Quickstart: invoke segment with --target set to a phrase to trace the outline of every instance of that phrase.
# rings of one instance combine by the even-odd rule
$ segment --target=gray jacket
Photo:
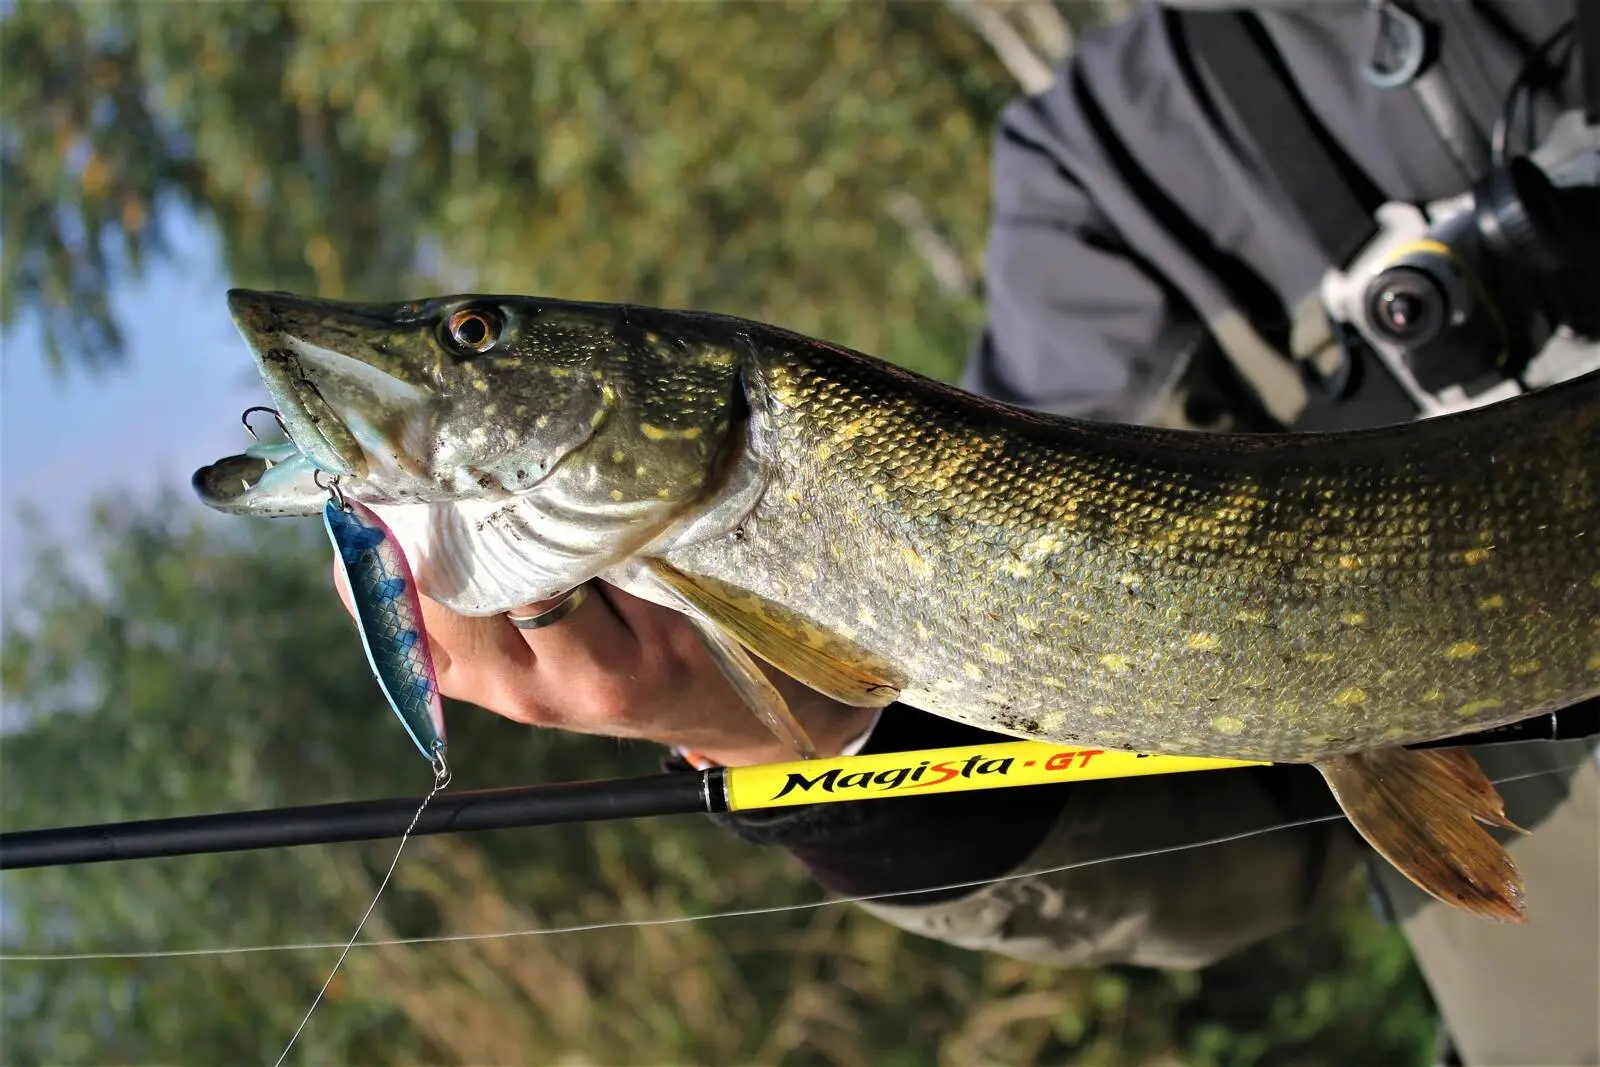
[[[1049,90],[1006,108],[995,139],[993,221],[987,260],[988,322],[963,381],[973,391],[1031,408],[1102,419],[1225,427],[1287,424],[1307,402],[1291,362],[1318,349],[1315,291],[1328,262],[1261,165],[1254,145],[1189,54],[1171,8],[1231,6],[1194,1],[1144,6],[1124,22],[1085,35]],[[1262,833],[1265,828],[1333,810],[1314,770],[1309,779],[1232,771],[1007,791],[1004,799],[968,793],[925,811],[900,802],[854,806],[846,827],[798,813],[733,822],[748,837],[787,844],[833,889],[860,893],[1005,873],[1010,877],[987,887],[866,905],[899,926],[962,945],[1060,965],[1117,962],[1198,967],[1301,920],[1347,878],[1364,851],[1342,820]],[[1437,32],[1437,58],[1422,80],[1402,88],[1380,89],[1361,77],[1381,13],[1364,0],[1250,4],[1311,109],[1383,197],[1426,203],[1463,192],[1487,167],[1489,139],[1508,90],[1532,55],[1574,12],[1573,0],[1406,0]],[[928,746],[938,726],[910,709],[890,707],[884,721],[902,726],[866,751]],[[1576,64],[1564,83],[1535,97],[1534,139],[1579,95]],[[1231,836],[1233,841],[1109,863],[1098,859]],[[942,868],[927,853],[942,846],[953,858]]]

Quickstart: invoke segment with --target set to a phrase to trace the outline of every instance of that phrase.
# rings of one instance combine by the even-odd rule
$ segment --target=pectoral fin
[[[1347,755],[1316,764],[1351,823],[1373,847],[1419,888],[1445,903],[1485,918],[1519,923],[1526,921],[1522,879],[1513,861],[1484,825],[1523,832],[1505,816],[1503,801],[1470,752],[1462,750],[1414,750],[1390,748]]]
[[[821,633],[797,617],[787,617],[781,609],[752,600],[741,592],[714,581],[689,576],[657,560],[651,566],[661,581],[727,636],[788,675],[831,698],[855,707],[883,707],[898,699],[900,687],[891,680],[887,668],[867,663],[865,653],[854,653],[843,640]]]
[[[801,759],[812,759],[817,755],[815,747],[801,723],[795,718],[785,699],[737,641],[725,634],[714,624],[701,619],[693,619],[699,637],[714,661],[748,706],[776,736],[790,746]]]

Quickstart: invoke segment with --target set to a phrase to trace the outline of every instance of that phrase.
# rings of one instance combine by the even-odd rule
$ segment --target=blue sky
[[[196,217],[173,214],[166,221],[174,256],[150,268],[141,283],[118,286],[113,300],[128,341],[126,366],[96,376],[72,367],[59,376],[50,371],[43,352],[37,323],[27,318],[0,336],[0,604],[9,608],[24,579],[29,542],[18,516],[26,504],[41,510],[52,535],[69,538],[82,527],[94,496],[120,488],[144,494],[166,485],[182,488],[184,505],[198,515],[205,510],[186,488],[193,469],[240,448],[245,439],[238,418],[246,406],[266,401],[248,354],[227,313],[225,296],[229,283],[212,230]]]

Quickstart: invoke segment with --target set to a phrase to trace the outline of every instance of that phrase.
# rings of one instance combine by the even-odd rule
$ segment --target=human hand
[[[463,617],[424,596],[423,612],[441,692],[525,724],[682,746],[727,767],[796,759],[749,710],[705,650],[691,622],[680,614],[597,581],[589,583],[587,599],[566,617],[538,630],[520,630],[504,616]],[[760,663],[824,757],[836,754],[872,720],[876,709],[845,706]],[[335,587],[348,612],[353,609],[342,569],[334,564]],[[513,609],[516,615],[534,615],[557,603],[550,600]]]

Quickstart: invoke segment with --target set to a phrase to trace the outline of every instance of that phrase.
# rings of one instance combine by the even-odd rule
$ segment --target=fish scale
[[[1348,437],[1345,455],[1331,442],[1291,449],[1076,424],[1062,428],[1001,420],[988,407],[930,389],[895,395],[860,381],[878,371],[827,349],[788,353],[770,376],[769,443],[784,491],[769,491],[745,524],[742,541],[692,546],[666,557],[678,569],[728,580],[764,599],[796,608],[821,630],[844,631],[869,655],[909,667],[906,702],[1003,733],[1068,742],[1107,736],[1106,707],[1114,708],[1115,732],[1149,751],[1299,761],[1425,738],[1445,724],[1456,733],[1518,717],[1600,690],[1600,643],[1589,621],[1600,617],[1598,511],[1570,492],[1600,460],[1595,381],[1572,387],[1558,415],[1538,428],[1516,404],[1478,414],[1484,425],[1464,443],[1448,423]],[[940,581],[938,596],[894,561],[911,544]],[[828,560],[826,584],[795,581],[796,559]],[[1049,622],[1031,633],[1013,625],[1018,616],[1043,612]],[[1061,550],[1029,560],[1026,546],[1049,536]],[[1411,435],[1437,438],[1440,448],[1393,446]],[[1262,604],[1259,619],[1238,609]]]

